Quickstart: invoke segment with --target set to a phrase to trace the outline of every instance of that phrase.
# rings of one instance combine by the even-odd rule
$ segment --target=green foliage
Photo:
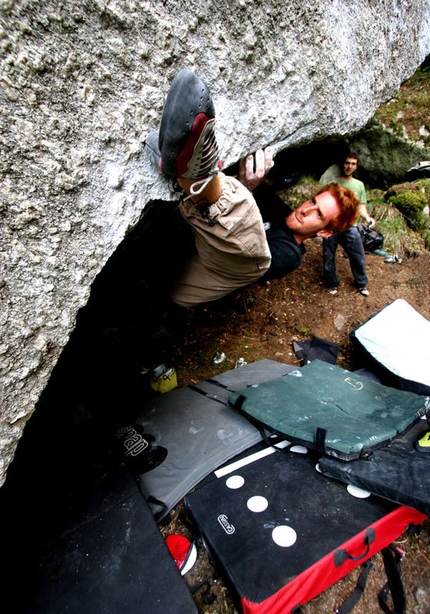
[[[399,217],[398,218],[386,219],[388,220],[378,222],[378,227],[380,232],[384,233],[384,236],[389,235],[393,235],[399,233],[403,233],[406,231],[405,224],[404,220]]]
[[[409,228],[403,215],[391,202],[373,202],[368,205],[369,214],[377,221],[376,230],[382,234],[384,238],[384,244],[383,249],[389,253],[394,254],[399,254],[407,256],[414,256],[425,252],[426,248],[429,249],[425,242],[424,238]]]
[[[375,204],[383,204],[385,203],[384,192],[383,190],[374,188],[376,189],[367,190],[368,209]]]
[[[389,201],[406,215],[414,216],[422,212],[427,203],[426,196],[422,192],[418,191],[407,191],[396,195],[389,198]]]
[[[428,230],[421,233],[422,239],[423,237],[424,244],[427,250],[430,250],[430,230]]]
[[[414,141],[421,141],[426,147],[430,146],[430,137],[420,133],[420,128],[424,125],[429,131],[430,127],[430,118],[429,114],[430,104],[430,71],[428,65],[422,65],[415,73],[412,77],[403,84],[396,96],[378,109],[375,115],[376,119],[384,124],[395,134],[399,136],[403,136],[405,127],[408,138]]]
[[[418,287],[422,284],[422,280],[414,277],[412,277],[405,281],[405,284],[411,288]]]
[[[428,235],[430,232],[430,217],[424,213],[425,207],[428,207],[429,199],[424,189],[416,189],[413,191],[405,191],[394,195],[389,198],[389,202],[397,208],[403,215],[408,225],[411,229],[419,232],[423,238],[424,244],[427,248],[429,242]]]
[[[250,293],[249,295],[245,296],[242,297],[244,309],[245,313],[246,312],[251,308],[253,304],[255,299],[254,298]]]
[[[427,178],[414,182],[417,187],[425,194],[429,202],[430,202],[430,178]]]

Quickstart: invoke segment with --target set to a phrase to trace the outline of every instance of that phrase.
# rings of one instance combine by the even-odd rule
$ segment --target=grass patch
[[[375,229],[383,235],[384,239],[383,249],[390,254],[398,254],[410,257],[425,253],[426,250],[424,241],[420,235],[409,228],[401,212],[394,206],[390,204],[377,202],[368,203],[368,208],[369,214],[377,221]]]

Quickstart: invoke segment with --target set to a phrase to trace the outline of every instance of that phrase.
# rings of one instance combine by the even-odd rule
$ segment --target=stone
[[[338,314],[334,319],[334,325],[336,329],[336,330],[341,331],[345,325],[346,321],[345,317],[341,314]]]

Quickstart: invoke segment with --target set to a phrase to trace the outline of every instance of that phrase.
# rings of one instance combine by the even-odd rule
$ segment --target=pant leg
[[[334,234],[327,239],[323,239],[323,279],[324,283],[327,288],[337,288],[339,284],[339,280],[336,273],[336,265],[335,260],[339,239],[339,234]]]
[[[174,284],[170,294],[173,301],[182,306],[191,306],[218,299],[261,278],[270,266],[271,256],[261,215],[257,205],[250,192],[234,178],[226,177],[221,172],[222,194],[217,202],[208,207],[206,216],[189,200],[182,201],[179,208],[182,215],[194,230],[197,253],[186,265]]]
[[[366,264],[364,248],[359,232],[356,226],[354,226],[343,232],[339,242],[345,250],[348,255],[351,269],[355,282],[355,286],[358,288],[363,288],[367,286],[368,280],[366,272]]]
[[[176,280],[171,289],[169,295],[171,300],[182,307],[191,307],[199,304],[217,300],[236,290],[246,286],[254,281],[259,280],[263,272],[256,265],[254,270],[246,276],[241,276],[237,278],[231,277],[215,269],[210,269],[202,262],[199,254],[197,254],[189,260]]]

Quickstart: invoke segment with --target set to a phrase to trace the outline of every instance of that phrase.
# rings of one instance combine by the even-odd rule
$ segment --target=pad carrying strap
[[[403,586],[400,574],[400,565],[402,557],[401,551],[394,546],[390,545],[381,551],[388,580],[381,590],[378,596],[379,607],[387,614],[406,614],[406,600]],[[369,572],[373,565],[370,558],[362,566],[362,570],[358,578],[356,586],[353,591],[336,612],[336,614],[349,614],[358,602],[363,594],[366,584]],[[391,610],[387,604],[387,599],[390,592],[392,598],[394,610]],[[292,610],[292,614],[303,614],[300,605]]]
[[[401,550],[392,545],[382,550],[385,570],[388,580],[382,589],[378,597],[379,604],[382,610],[388,614],[406,614],[406,600],[403,586],[400,574],[400,565],[402,558]],[[394,609],[392,611],[387,604],[387,596],[391,592]]]
[[[406,600],[403,586],[400,574],[400,564],[402,556],[400,551],[394,546],[390,545],[381,551],[388,580],[381,590],[378,596],[378,602],[381,609],[387,614],[406,614]],[[369,572],[373,565],[370,559],[362,565],[363,569],[358,579],[355,589],[342,605],[336,612],[336,614],[349,614],[358,602],[363,594]],[[387,599],[390,592],[391,594],[394,609],[392,611],[387,604]]]
[[[358,578],[356,586],[353,591],[338,610],[337,609],[336,614],[348,614],[353,609],[360,599],[364,591],[366,584],[369,572],[373,565],[372,561],[370,559],[362,565],[363,568]]]
[[[325,443],[327,434],[327,430],[323,428],[319,427],[317,427],[315,433],[314,443],[315,443],[316,450],[321,453],[324,453],[326,448]]]

